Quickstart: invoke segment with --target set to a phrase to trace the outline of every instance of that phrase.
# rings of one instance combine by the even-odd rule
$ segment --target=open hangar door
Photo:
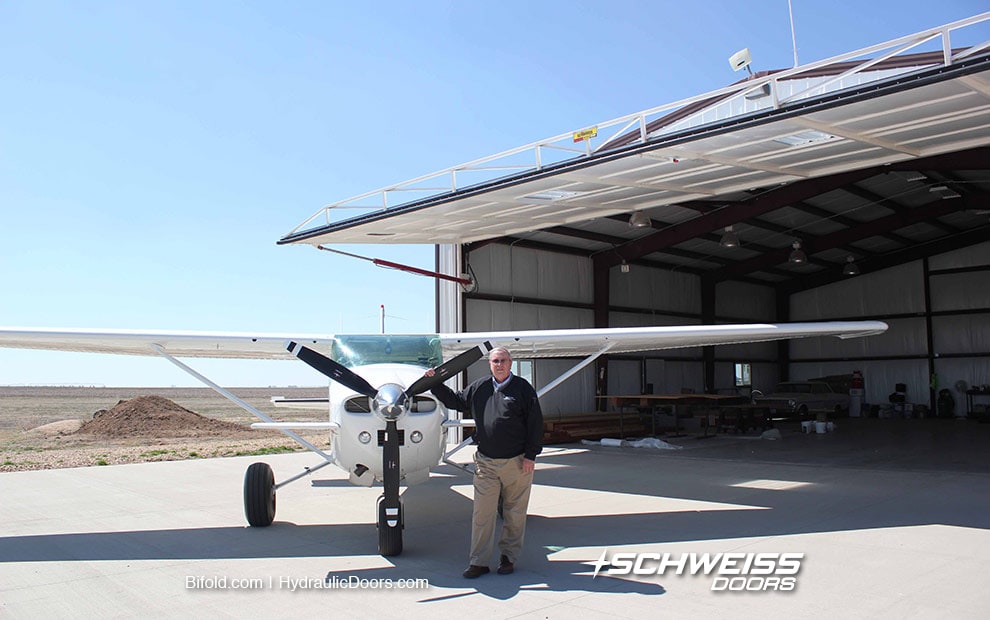
[[[990,302],[987,297],[990,183],[990,40],[950,49],[945,31],[958,43],[970,27],[986,30],[990,13],[794,69],[759,73],[726,88],[595,125],[329,205],[291,232],[279,243],[428,243],[437,245],[440,272],[471,275],[473,287],[438,282],[439,331],[878,319],[891,324],[884,336],[851,341],[805,341],[686,349],[633,357],[611,356],[547,396],[547,410],[577,413],[597,408],[596,395],[635,390],[711,392],[736,386],[737,363],[748,364],[748,385],[767,391],[778,381],[864,371],[868,403],[881,403],[903,382],[910,400],[933,408],[936,388],[990,384]],[[339,210],[369,203],[380,205],[361,215],[331,222]],[[549,364],[539,360],[530,366],[538,385]],[[437,179],[452,189],[436,194]]]

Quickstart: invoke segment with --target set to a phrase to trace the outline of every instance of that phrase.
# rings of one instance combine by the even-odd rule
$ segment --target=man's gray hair
[[[489,352],[488,360],[490,360],[495,354],[500,352],[505,354],[511,361],[512,358],[511,353],[506,348],[502,347],[497,347],[493,349]]]

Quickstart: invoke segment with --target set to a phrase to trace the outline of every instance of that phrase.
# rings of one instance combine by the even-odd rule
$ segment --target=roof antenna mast
[[[798,67],[799,65],[794,20],[793,8],[792,4],[792,0],[788,0],[791,30],[794,61],[794,67]]]

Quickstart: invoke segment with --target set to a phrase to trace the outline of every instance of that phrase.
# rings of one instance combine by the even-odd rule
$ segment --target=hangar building
[[[990,40],[990,13],[785,71],[759,72],[725,88],[590,126],[326,206],[278,242],[323,245],[363,243],[436,244],[438,271],[471,278],[471,286],[437,281],[438,332],[877,319],[890,324],[885,335],[851,340],[815,339],[675,350],[601,360],[543,399],[545,412],[564,415],[601,409],[603,394],[769,392],[778,381],[864,374],[866,404],[887,404],[892,393],[904,388],[906,402],[936,413],[940,391],[949,390],[958,412],[987,409],[981,386],[990,384]],[[525,360],[525,353],[514,353],[538,387],[573,365],[573,360]],[[337,219],[338,207],[367,207],[360,215]],[[959,47],[950,42],[975,38],[981,43]]]

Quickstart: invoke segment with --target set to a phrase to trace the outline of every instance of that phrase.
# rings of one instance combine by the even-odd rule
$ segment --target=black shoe
[[[470,565],[462,574],[464,578],[473,579],[479,577],[490,572],[489,567],[485,566],[474,565]]]
[[[496,572],[499,574],[505,575],[513,573],[514,569],[514,565],[504,554],[500,558],[500,564]]]

